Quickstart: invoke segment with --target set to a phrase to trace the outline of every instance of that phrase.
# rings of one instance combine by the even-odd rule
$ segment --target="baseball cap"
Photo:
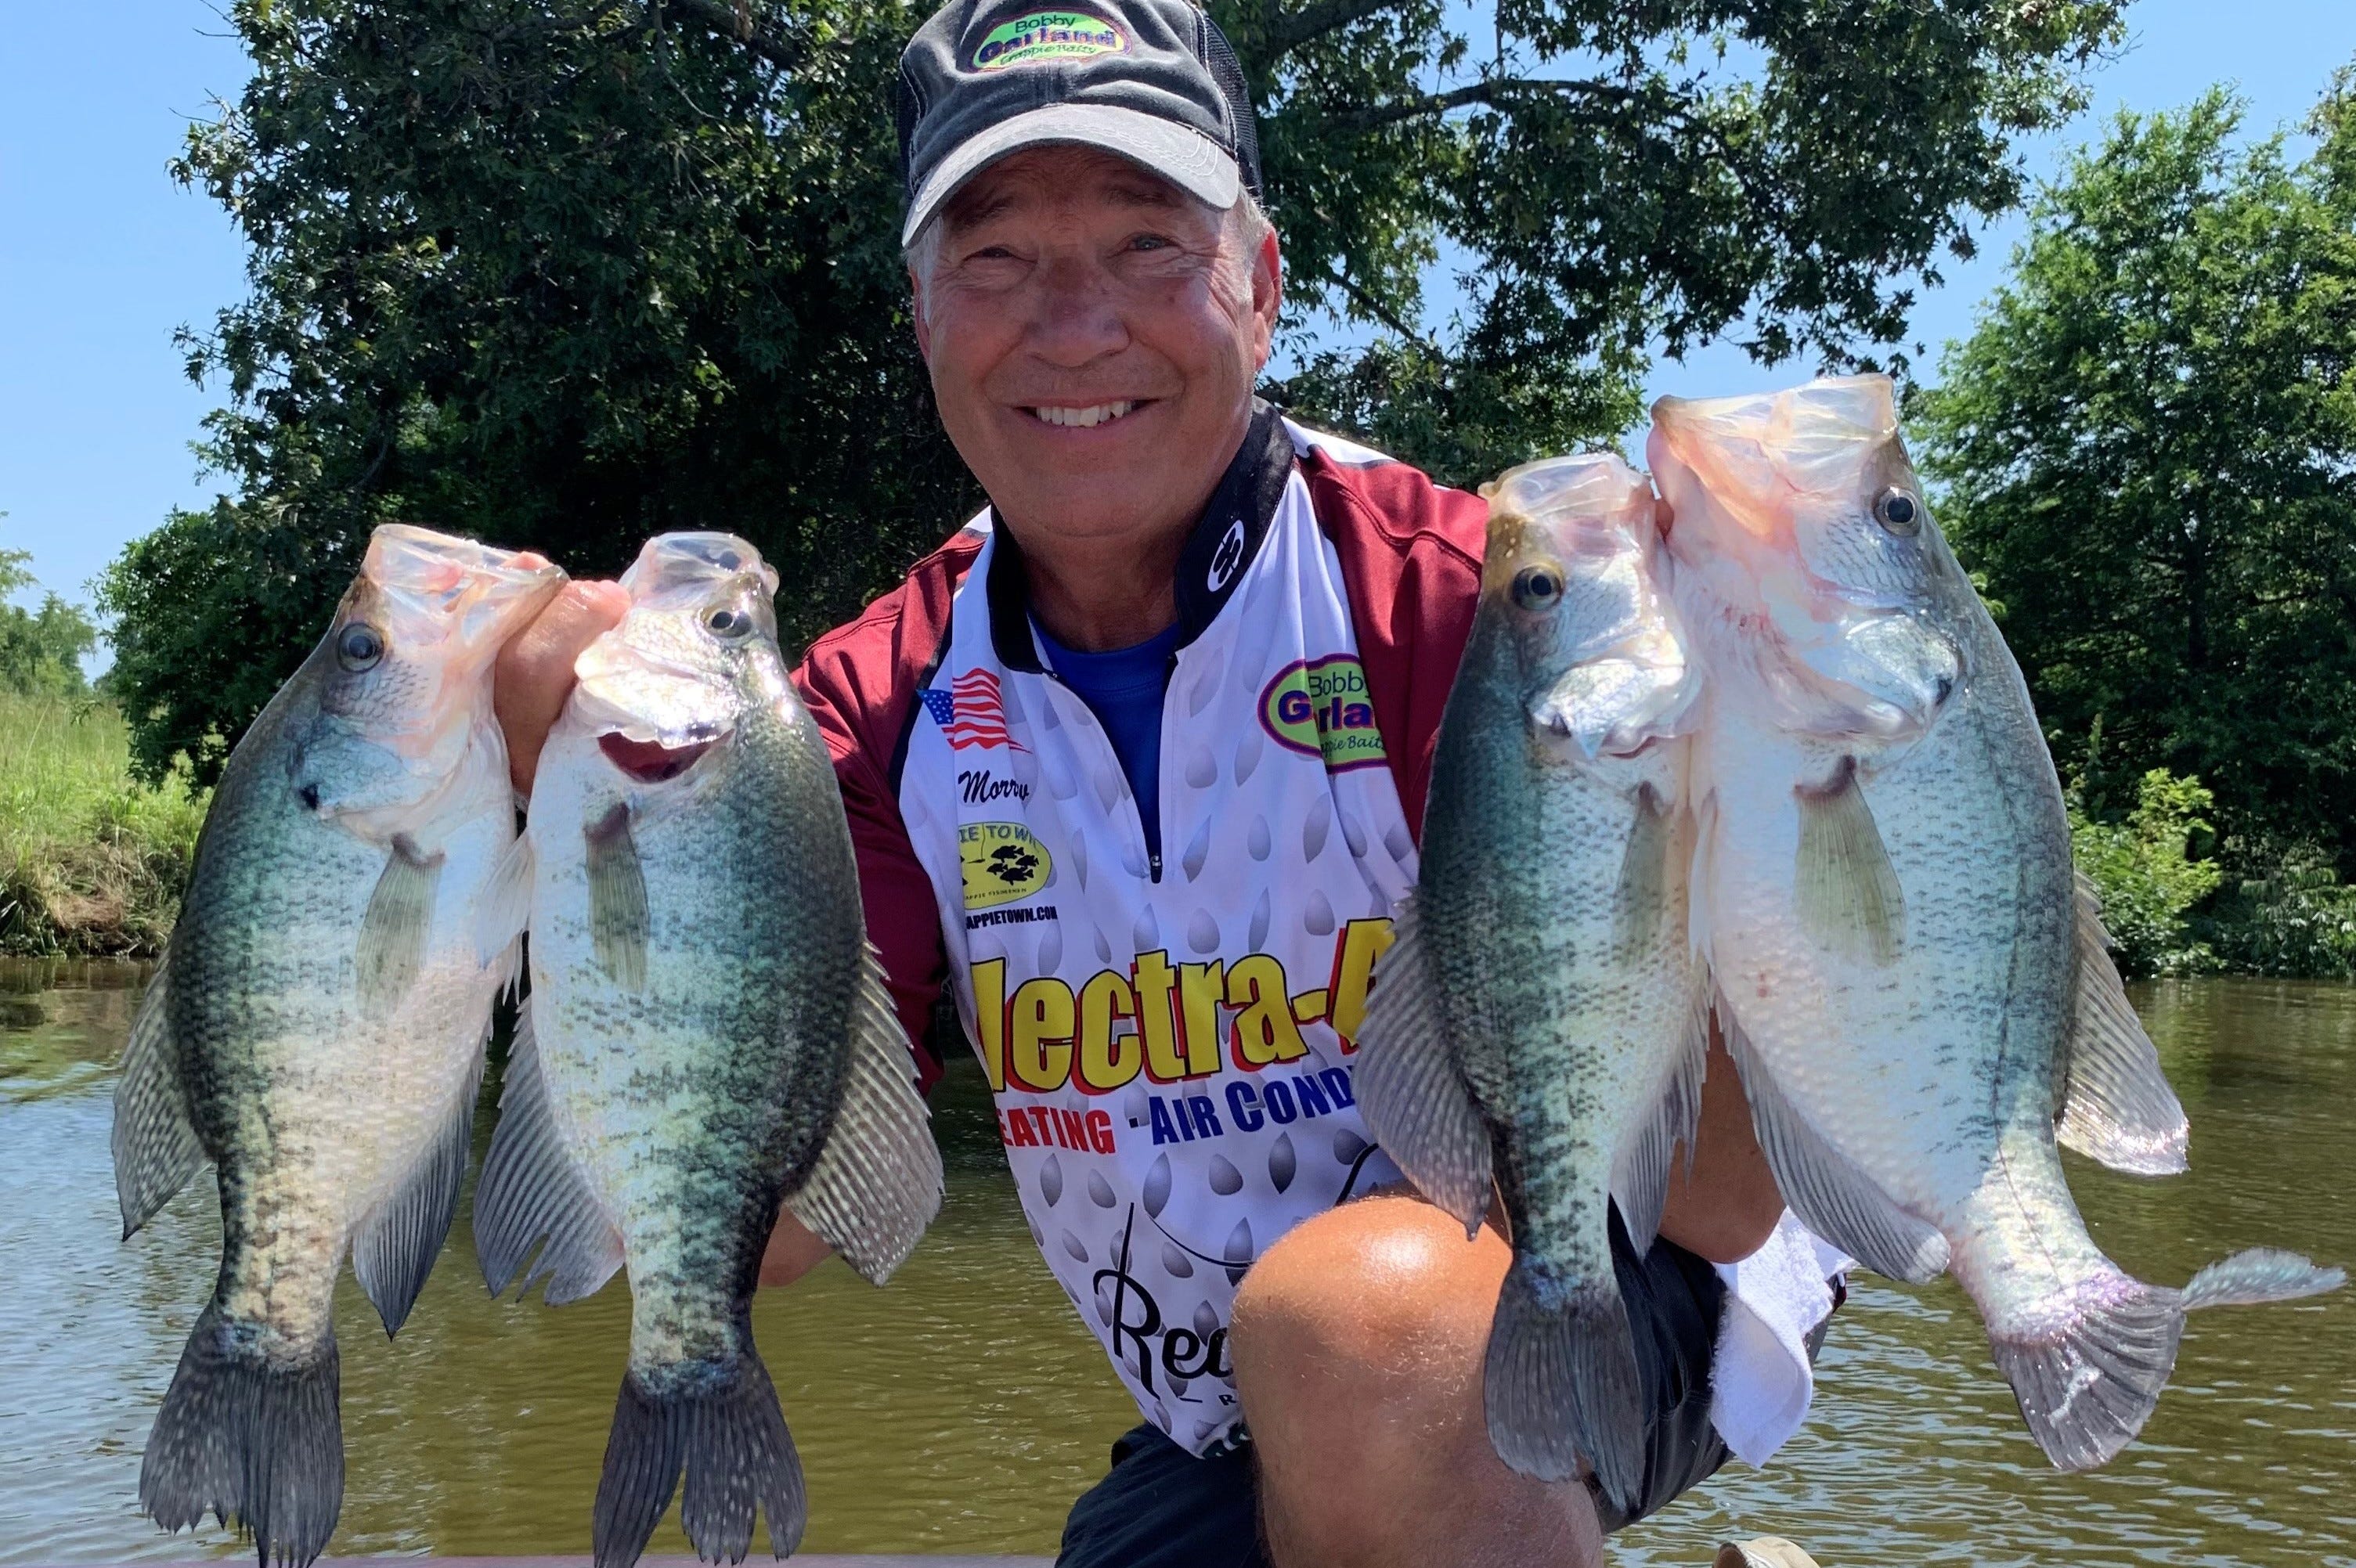
[[[1242,191],[1260,195],[1260,169],[1252,109],[1233,49],[1210,18],[1187,0],[1087,0],[1070,8],[1048,8],[1032,0],[949,0],[922,26],[903,54],[898,84],[898,137],[908,199],[902,242],[908,243],[966,179],[1000,157],[1033,145],[1078,144],[1101,148],[1139,164],[1215,208],[1230,208]]]

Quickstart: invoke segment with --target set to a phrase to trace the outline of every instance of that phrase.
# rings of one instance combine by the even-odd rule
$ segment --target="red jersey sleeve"
[[[961,533],[914,568],[905,581],[851,622],[813,642],[793,677],[832,757],[853,844],[868,937],[879,950],[894,1004],[916,1053],[919,1088],[927,1093],[942,1073],[941,1043],[933,1037],[934,1008],[946,977],[946,958],[934,890],[910,840],[898,804],[899,766],[920,688],[937,664],[947,637],[951,600],[958,581],[980,548],[980,535]]]
[[[1419,845],[1441,712],[1470,635],[1478,598],[1487,517],[1487,504],[1472,494],[1438,485],[1420,471],[1398,461],[1344,462],[1314,445],[1300,459],[1315,515],[1341,560],[1359,653],[1408,826]]]

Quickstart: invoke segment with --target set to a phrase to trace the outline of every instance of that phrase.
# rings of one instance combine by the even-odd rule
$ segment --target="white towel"
[[[1829,1278],[1848,1267],[1851,1261],[1818,1240],[1787,1211],[1766,1243],[1755,1253],[1735,1264],[1715,1265],[1727,1288],[1713,1371],[1712,1422],[1733,1454],[1754,1467],[1763,1465],[1804,1423],[1812,1399],[1814,1378],[1804,1339],[1834,1308]]]

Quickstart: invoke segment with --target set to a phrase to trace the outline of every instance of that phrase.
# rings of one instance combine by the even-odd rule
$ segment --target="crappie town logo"
[[[975,51],[971,63],[976,69],[993,71],[1023,65],[1087,59],[1128,49],[1126,36],[1111,23],[1088,14],[1058,11],[1025,14],[990,29]]]
[[[1260,700],[1260,720],[1267,732],[1280,744],[1296,752],[1322,757],[1330,772],[1384,763],[1387,752],[1376,721],[1363,667],[1354,656],[1334,655],[1292,663],[1278,672],[1264,688]]]
[[[958,830],[965,908],[981,911],[1022,900],[1044,889],[1053,864],[1046,847],[1023,824],[994,821],[965,824]]]

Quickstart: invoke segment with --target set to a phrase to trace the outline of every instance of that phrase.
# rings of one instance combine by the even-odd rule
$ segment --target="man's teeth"
[[[1135,400],[1124,400],[1079,408],[1039,406],[1031,410],[1034,416],[1045,422],[1060,426],[1084,428],[1096,426],[1125,416],[1137,406]]]

